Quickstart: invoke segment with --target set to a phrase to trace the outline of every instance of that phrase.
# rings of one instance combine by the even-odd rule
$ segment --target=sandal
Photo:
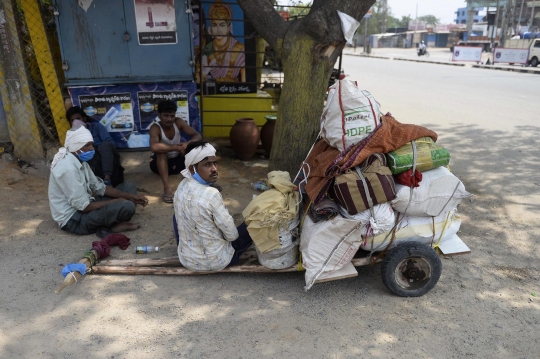
[[[162,197],[162,201],[165,203],[173,203],[173,196],[175,195],[168,195],[164,194],[160,197]]]

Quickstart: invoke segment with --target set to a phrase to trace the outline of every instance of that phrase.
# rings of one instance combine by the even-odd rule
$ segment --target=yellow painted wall
[[[272,98],[265,92],[260,91],[256,94],[222,95],[203,96],[203,137],[229,137],[230,130],[238,118],[253,118],[259,127],[263,125],[266,121],[265,116],[270,115],[274,115],[278,112],[272,110]]]

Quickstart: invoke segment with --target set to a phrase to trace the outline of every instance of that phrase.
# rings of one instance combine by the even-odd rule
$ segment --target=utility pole
[[[381,33],[386,33],[388,12],[388,7],[387,0],[381,0],[380,2],[381,4],[382,12],[381,27],[380,25]]]
[[[415,24],[415,28],[413,38],[413,43],[417,44],[416,43],[416,38],[417,34],[416,34],[418,26],[418,3],[416,3],[416,7]]]
[[[529,27],[528,31],[530,32],[533,25],[534,20],[535,4],[535,0],[533,0],[531,15],[531,18]]]
[[[521,5],[519,17],[518,24],[518,26],[516,27],[516,33],[520,33],[521,31],[521,20],[523,8],[525,0],[522,0]],[[517,31],[518,30],[519,28],[519,31]]]
[[[499,16],[499,0],[497,0],[496,9],[496,16],[494,26],[494,31],[492,32],[491,47],[492,52],[494,48],[494,39],[496,40],[498,24]]]

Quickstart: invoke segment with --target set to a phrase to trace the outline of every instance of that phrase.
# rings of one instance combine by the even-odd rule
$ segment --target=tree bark
[[[345,44],[337,9],[359,21],[376,0],[315,0],[307,16],[296,20],[287,22],[282,19],[267,0],[237,0],[257,31],[279,53],[283,65],[284,79],[270,159],[269,170],[287,170],[293,178],[297,173],[301,164],[315,140],[320,129],[320,118],[324,103],[324,98],[333,67]]]

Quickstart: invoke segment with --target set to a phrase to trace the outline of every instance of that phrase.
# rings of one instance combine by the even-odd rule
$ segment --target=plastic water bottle
[[[159,251],[159,247],[155,246],[137,246],[135,250],[135,253],[138,254],[144,254],[153,252],[157,252]]]
[[[268,185],[262,181],[258,181],[260,182],[251,183],[252,188],[259,191],[265,191],[269,189]]]

